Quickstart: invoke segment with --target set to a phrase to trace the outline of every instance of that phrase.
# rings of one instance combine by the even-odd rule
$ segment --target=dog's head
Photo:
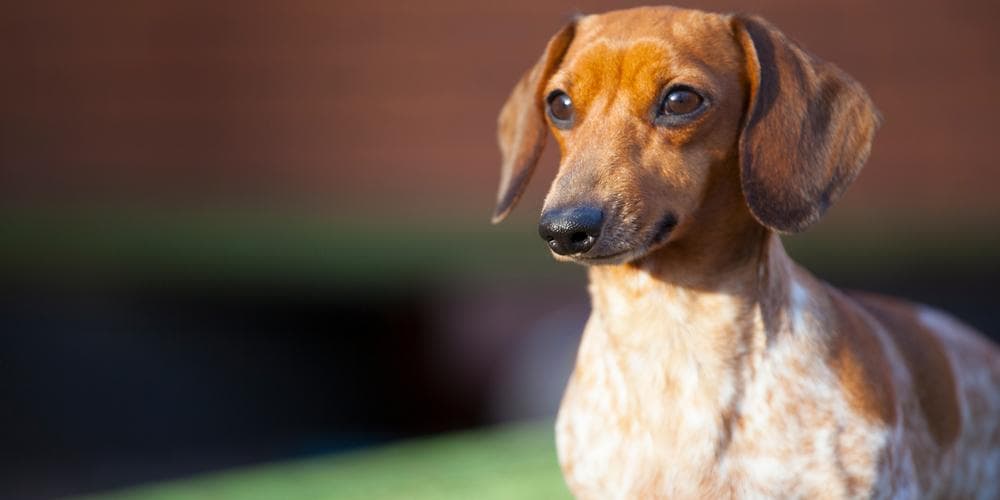
[[[499,116],[499,141],[503,159],[501,181],[493,222],[503,220],[523,193],[551,128],[562,154],[558,173],[545,200],[539,231],[557,257],[588,263],[620,263],[635,259],[709,225],[725,223],[718,207],[737,207],[767,228],[781,232],[798,232],[817,220],[855,178],[867,157],[879,117],[865,91],[837,67],[816,59],[761,19],[662,7],[636,9],[582,17],[561,29],[549,42],[540,60],[521,78]]]

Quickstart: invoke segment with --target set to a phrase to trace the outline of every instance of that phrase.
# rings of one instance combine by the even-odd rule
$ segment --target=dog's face
[[[558,258],[592,264],[628,262],[706,226],[723,223],[719,209],[705,210],[706,203],[752,213],[757,221],[775,230],[796,231],[815,221],[857,173],[867,155],[878,118],[867,96],[859,86],[831,65],[817,61],[761,21],[673,8],[643,8],[584,17],[565,27],[550,42],[540,61],[518,84],[500,115],[500,143],[505,163],[495,220],[502,219],[520,196],[543,146],[547,130],[553,132],[562,153],[559,171],[545,200],[538,231]],[[721,206],[713,197],[729,198]]]
[[[745,99],[742,53],[726,21],[717,16],[691,11],[673,11],[664,16],[642,16],[632,10],[580,19],[577,25],[577,36],[559,68],[544,86],[546,118],[562,152],[560,170],[545,200],[540,231],[557,257],[596,263],[628,261],[664,244],[689,222],[700,204],[712,165],[730,158],[738,137]],[[584,235],[570,235],[568,240],[558,231],[575,224]],[[576,219],[592,210],[593,228]]]

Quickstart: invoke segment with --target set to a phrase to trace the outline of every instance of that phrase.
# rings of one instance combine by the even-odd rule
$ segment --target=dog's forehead
[[[577,37],[585,38],[589,36],[626,39],[647,36],[667,39],[704,38],[720,31],[729,32],[728,21],[729,16],[689,9],[683,9],[666,6],[644,7],[615,11],[599,14],[583,16],[578,21]]]
[[[740,66],[741,55],[727,16],[669,7],[645,7],[582,17],[578,20],[575,38],[568,49],[560,67],[549,83],[550,90],[557,88],[569,91],[578,105],[584,107],[603,93],[627,91],[641,101],[655,97],[661,85],[676,78],[685,79],[687,84],[701,84],[711,87],[718,85],[717,76],[732,74],[732,68]]]
[[[603,42],[614,45],[626,45],[639,40],[654,40],[675,52],[681,52],[695,56],[710,56],[718,49],[718,45],[724,45],[733,40],[733,35],[728,16],[694,10],[665,7],[644,7],[582,17],[578,22],[575,39],[567,56],[571,57],[573,53],[597,42]]]

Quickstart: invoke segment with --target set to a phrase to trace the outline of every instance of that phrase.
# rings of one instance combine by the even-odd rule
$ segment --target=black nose
[[[590,206],[575,206],[570,208],[553,209],[543,213],[539,226],[539,235],[547,241],[550,248],[557,254],[564,255],[583,253],[591,249],[599,237],[604,215],[601,210]]]

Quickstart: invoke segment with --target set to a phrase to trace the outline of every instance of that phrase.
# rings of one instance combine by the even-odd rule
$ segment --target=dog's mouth
[[[665,242],[678,223],[677,217],[671,213],[667,213],[656,226],[656,230],[653,235],[648,246],[651,248]]]
[[[591,256],[585,255],[577,255],[572,257],[573,259],[590,263],[615,263],[619,257],[627,255],[633,250],[630,249],[625,250],[608,254]]]
[[[645,242],[622,250],[614,251],[610,253],[593,255],[581,254],[570,256],[570,259],[589,264],[618,264],[627,262],[641,257],[666,243],[679,221],[676,215],[672,213],[667,213],[658,221],[652,234]]]

